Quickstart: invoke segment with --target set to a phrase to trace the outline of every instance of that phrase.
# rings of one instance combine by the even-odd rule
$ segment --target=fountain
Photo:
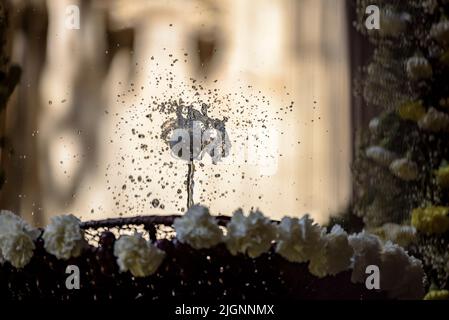
[[[180,98],[179,103],[175,101],[169,104],[175,109],[176,118],[172,118],[164,122],[161,128],[162,130],[161,138],[168,144],[174,157],[187,162],[188,169],[186,182],[187,202],[187,208],[190,208],[194,203],[193,195],[194,189],[194,181],[195,165],[194,161],[202,159],[204,155],[208,154],[211,158],[214,165],[218,163],[222,158],[228,156],[231,145],[225,125],[227,118],[225,117],[221,120],[212,118],[208,116],[208,105],[202,102],[201,110],[196,110],[193,105],[186,105]]]

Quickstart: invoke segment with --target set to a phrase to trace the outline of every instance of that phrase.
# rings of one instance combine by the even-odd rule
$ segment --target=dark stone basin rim
[[[171,226],[176,218],[182,217],[182,215],[150,215],[146,216],[135,216],[131,217],[111,218],[100,220],[94,220],[86,221],[81,223],[81,229],[95,229],[103,227],[111,228],[114,227],[120,227],[126,225],[140,225],[149,226],[160,225]],[[214,216],[220,226],[225,226],[231,220],[231,216],[225,216],[221,215],[219,216]],[[273,222],[278,223],[279,221],[272,220]]]
[[[142,225],[147,226],[160,225],[171,226],[176,218],[183,217],[180,215],[168,215],[164,216],[158,215],[149,215],[147,216],[135,216],[131,217],[111,218],[100,220],[94,220],[82,222],[80,225],[82,229],[95,229],[103,227],[111,228],[114,227],[121,227],[125,225]],[[215,218],[220,226],[224,226],[230,221],[231,217],[227,216],[216,216]]]

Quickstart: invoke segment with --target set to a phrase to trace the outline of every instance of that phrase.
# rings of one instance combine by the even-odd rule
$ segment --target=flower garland
[[[177,235],[177,240],[188,245],[197,250],[209,248],[224,243],[232,255],[245,254],[252,258],[256,258],[274,248],[275,252],[290,262],[297,263],[307,262],[310,273],[319,278],[335,275],[352,268],[351,282],[356,283],[364,283],[366,276],[366,266],[377,265],[381,271],[381,288],[388,291],[390,297],[401,299],[415,299],[424,297],[423,281],[424,275],[420,261],[408,255],[403,248],[389,241],[383,243],[378,236],[365,232],[349,235],[337,224],[329,232],[317,224],[308,215],[298,218],[284,217],[280,223],[274,223],[259,211],[252,211],[246,217],[242,210],[237,210],[228,224],[226,236],[206,207],[195,205],[189,209],[183,217],[177,218],[173,224]],[[113,251],[120,272],[129,272],[135,277],[146,277],[155,273],[164,260],[165,252],[146,239],[141,234],[137,233],[133,235],[122,235],[115,241]],[[11,213],[2,211],[0,215],[0,243],[1,263],[7,261],[17,268],[23,268],[32,259],[36,234],[36,230],[29,227],[23,220]],[[79,255],[86,245],[83,232],[80,227],[80,221],[72,215],[53,217],[50,224],[44,231],[42,236],[45,250],[59,259],[65,260]],[[9,249],[14,241],[20,245],[13,246],[14,250]]]

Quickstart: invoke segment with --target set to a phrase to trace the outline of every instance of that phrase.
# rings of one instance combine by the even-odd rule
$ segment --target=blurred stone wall
[[[271,114],[295,101],[295,108],[283,121],[276,124],[276,130],[280,133],[278,167],[276,174],[261,178],[259,172],[248,165],[237,169],[247,172],[247,179],[233,176],[232,170],[222,170],[222,179],[212,179],[206,174],[197,174],[206,187],[196,190],[198,198],[224,188],[236,190],[225,197],[217,197],[207,203],[215,213],[229,214],[239,206],[247,210],[255,206],[274,218],[286,215],[298,216],[308,212],[321,221],[346,206],[350,197],[351,127],[349,60],[345,0],[227,0],[219,1],[207,0],[160,1],[156,0],[70,1],[66,0],[26,1],[14,0],[16,9],[13,57],[24,69],[24,76],[10,104],[14,107],[6,120],[6,130],[12,152],[7,156],[2,156],[2,165],[10,173],[0,196],[1,207],[14,210],[37,224],[45,223],[51,215],[71,212],[85,219],[96,219],[121,214],[128,215],[149,213],[172,214],[177,195],[165,190],[153,190],[166,204],[165,209],[154,209],[149,202],[123,212],[115,203],[131,196],[123,193],[120,200],[111,196],[111,188],[123,185],[123,176],[132,169],[133,164],[122,164],[114,169],[117,154],[130,146],[126,143],[111,145],[110,140],[118,140],[112,118],[105,116],[106,111],[123,118],[127,109],[141,99],[160,94],[157,89],[148,85],[148,78],[155,74],[160,74],[170,61],[167,52],[181,56],[188,51],[189,61],[171,68],[179,81],[207,76],[205,87],[212,88],[216,79],[222,91],[247,94],[259,90],[271,103],[259,107]],[[66,28],[68,5],[77,5],[80,10],[80,30]],[[117,104],[117,94],[131,89],[145,87],[136,97],[129,95]],[[151,56],[160,64],[150,63]]]

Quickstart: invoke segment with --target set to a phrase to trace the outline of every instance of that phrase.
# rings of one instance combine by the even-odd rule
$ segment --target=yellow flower
[[[426,111],[421,101],[411,101],[413,102],[408,102],[402,105],[398,108],[398,113],[401,118],[405,120],[409,120],[417,122],[418,121],[425,116],[426,112]]]
[[[438,185],[444,188],[449,188],[449,165],[442,167],[435,171],[436,180]]]
[[[417,208],[412,211],[412,215],[411,222],[412,226],[416,228],[417,231],[429,234],[441,234],[449,230],[449,207],[437,206],[432,207],[422,208]]]
[[[426,300],[449,300],[449,291],[447,290],[432,290],[428,292],[423,299]]]

